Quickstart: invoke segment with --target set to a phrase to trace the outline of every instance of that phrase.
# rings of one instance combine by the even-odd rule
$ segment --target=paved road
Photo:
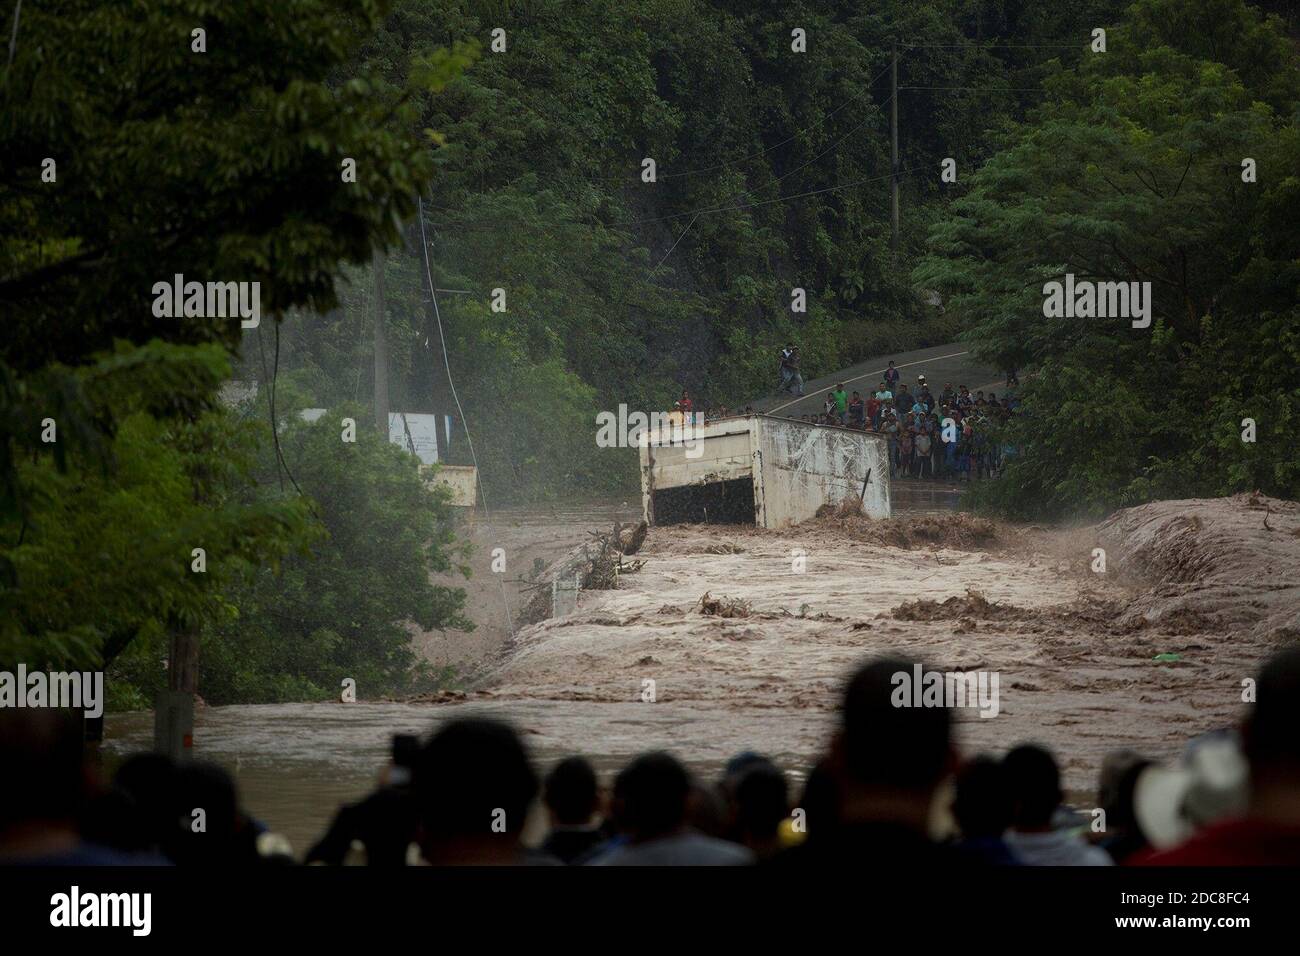
[[[914,392],[917,374],[924,374],[932,392],[937,395],[942,391],[945,382],[951,382],[955,389],[965,383],[972,392],[991,389],[1000,395],[1004,389],[1005,376],[977,362],[965,344],[951,344],[891,354],[868,360],[804,383],[805,395],[801,399],[789,393],[776,393],[774,384],[772,392],[750,403],[756,411],[790,417],[821,413],[826,393],[842,381],[850,395],[856,389],[866,398],[883,378],[888,361],[893,360],[903,382]],[[777,364],[778,356],[773,354],[772,373],[774,383],[778,377]]]

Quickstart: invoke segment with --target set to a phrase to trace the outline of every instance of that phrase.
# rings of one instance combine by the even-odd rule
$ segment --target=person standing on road
[[[835,389],[832,393],[835,403],[835,409],[834,414],[838,417],[840,425],[847,424],[847,410],[848,396],[843,383],[838,383]]]
[[[900,428],[892,409],[886,408],[881,412],[882,418],[881,430],[886,434],[888,445],[888,453],[890,476],[891,480],[897,476],[899,448],[899,436]]]
[[[941,424],[940,439],[943,446],[943,463],[942,470],[944,475],[951,478],[956,476],[957,428],[958,424],[957,415],[946,405],[943,410],[944,418],[950,419],[954,426],[950,429]]]
[[[888,367],[885,373],[885,381],[886,385],[891,391],[896,392],[898,387],[900,376],[898,371],[894,366],[894,361],[890,360],[888,363]]]
[[[854,427],[861,428],[865,427],[866,415],[866,407],[859,392],[855,389],[848,404],[849,418],[851,423]]]
[[[789,344],[781,351],[780,366],[780,391],[788,391],[794,388],[796,396],[803,396],[804,392],[802,376],[799,372],[799,348]]]
[[[894,393],[894,406],[899,416],[906,416],[912,409],[914,402],[913,396],[909,392],[906,383],[900,385]]]
[[[920,478],[927,479],[931,477],[931,438],[923,427],[918,433],[915,440],[915,445]]]

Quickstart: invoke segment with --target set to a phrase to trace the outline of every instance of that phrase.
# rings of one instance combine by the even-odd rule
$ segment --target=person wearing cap
[[[1135,792],[1135,817],[1155,849],[1132,858],[1132,864],[1162,866],[1300,866],[1300,702],[1300,647],[1293,647],[1274,655],[1262,668],[1255,685],[1255,703],[1240,728],[1240,752],[1234,755],[1235,741],[1231,735],[1217,735],[1190,749],[1180,768],[1148,768],[1139,779]]]

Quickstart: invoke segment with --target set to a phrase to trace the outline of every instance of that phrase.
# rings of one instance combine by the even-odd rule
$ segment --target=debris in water
[[[961,620],[963,626],[975,630],[975,620],[1017,620],[1028,616],[1027,610],[1008,604],[988,601],[982,593],[972,588],[968,588],[965,597],[951,597],[941,603],[927,599],[905,602],[892,610],[892,616],[898,620],[914,621]]]
[[[744,600],[724,598],[716,599],[711,598],[710,593],[706,592],[697,603],[700,607],[702,614],[726,618],[746,618],[750,616],[751,606],[749,602]]]

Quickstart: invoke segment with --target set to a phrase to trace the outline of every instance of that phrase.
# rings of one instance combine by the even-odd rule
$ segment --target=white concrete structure
[[[421,475],[428,483],[446,485],[452,491],[451,505],[459,507],[475,508],[477,500],[477,469],[473,466],[462,466],[443,464],[433,468],[423,464],[420,468]]]
[[[642,437],[640,450],[644,517],[650,525],[698,521],[750,523],[767,528],[780,528],[813,517],[822,505],[860,502],[866,514],[874,518],[890,517],[890,503],[886,438],[873,433],[761,415],[721,419],[698,428],[652,430]]]
[[[440,462],[438,432],[441,424],[439,415],[418,413],[389,412],[389,442],[398,445],[415,455],[425,466]]]

